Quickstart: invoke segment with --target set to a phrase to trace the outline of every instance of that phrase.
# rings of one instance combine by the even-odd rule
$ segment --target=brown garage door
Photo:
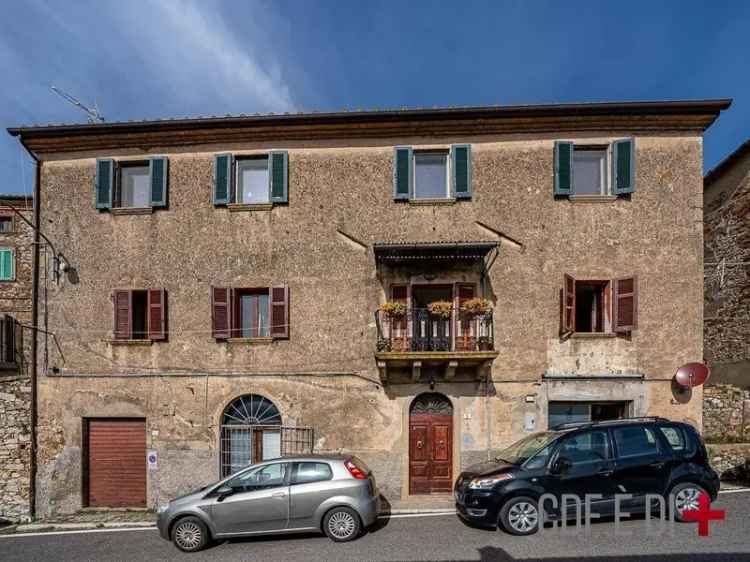
[[[146,507],[146,436],[144,420],[121,419],[91,419],[87,424],[88,505],[92,507]]]

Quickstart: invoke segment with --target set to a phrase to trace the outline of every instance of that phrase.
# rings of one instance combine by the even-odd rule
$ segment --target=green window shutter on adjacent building
[[[231,171],[232,161],[232,154],[219,154],[214,156],[213,193],[213,205],[225,205],[229,204],[231,195],[231,185],[232,175]]]
[[[0,280],[6,281],[14,279],[14,268],[13,249],[0,249]]]
[[[635,192],[635,144],[634,139],[624,139],[613,142],[613,151],[612,190],[615,195],[627,194]]]
[[[168,171],[168,161],[166,157],[152,157],[149,161],[149,176],[151,192],[151,207],[167,207]]]
[[[472,170],[471,149],[471,145],[453,145],[451,148],[452,162],[452,186],[454,196],[458,199],[469,199],[472,195]]]
[[[285,151],[272,151],[269,155],[269,164],[270,200],[275,203],[288,203],[288,153]]]
[[[408,200],[412,192],[413,180],[412,147],[395,147],[394,152],[393,174],[394,176],[394,200]]]
[[[97,159],[96,163],[95,186],[95,205],[97,209],[110,209],[112,206],[113,198],[114,176],[115,163],[113,159]]]
[[[573,189],[573,143],[566,141],[556,141],[554,147],[554,194],[560,196],[572,195]]]

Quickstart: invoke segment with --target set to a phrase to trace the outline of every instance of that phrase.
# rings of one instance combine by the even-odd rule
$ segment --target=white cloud
[[[249,111],[293,111],[295,107],[288,84],[284,81],[281,64],[275,57],[272,44],[258,45],[264,35],[261,21],[246,18],[242,20],[242,44],[235,37],[215,4],[190,0],[148,0],[145,4],[138,2],[121,2],[113,5],[120,28],[128,39],[128,46],[138,52],[152,76],[167,83],[177,98],[185,97],[194,101],[207,96],[223,103],[213,105],[219,109],[226,107],[232,112]]]

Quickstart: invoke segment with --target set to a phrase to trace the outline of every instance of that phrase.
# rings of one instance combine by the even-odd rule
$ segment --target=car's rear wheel
[[[702,494],[707,494],[704,488],[697,484],[690,482],[685,482],[675,486],[671,491],[669,497],[672,504],[672,511],[677,521],[686,521],[683,517],[684,512],[690,510],[697,510],[699,507],[699,499]]]
[[[190,516],[181,519],[175,524],[172,530],[172,538],[173,542],[177,548],[185,552],[195,552],[204,548],[208,543],[210,539],[209,533],[205,524],[197,517]]]
[[[325,515],[323,522],[323,530],[330,539],[336,542],[345,542],[353,540],[358,537],[361,531],[361,522],[358,513],[351,508],[343,507],[339,507],[331,510]]]
[[[534,533],[538,530],[541,515],[539,510],[538,503],[534,498],[521,496],[508,500],[503,506],[500,512],[499,519],[500,526],[506,531],[514,535],[530,535]]]

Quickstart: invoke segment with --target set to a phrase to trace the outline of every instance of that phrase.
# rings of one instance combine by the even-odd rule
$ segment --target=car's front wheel
[[[700,485],[690,482],[685,482],[675,486],[670,493],[669,498],[672,503],[672,511],[675,517],[679,521],[684,521],[683,512],[691,510],[697,510],[699,507],[699,499],[701,495],[707,493]]]
[[[353,509],[345,507],[331,509],[325,516],[323,522],[323,530],[330,539],[336,542],[345,542],[353,540],[358,537],[361,531],[361,524],[359,516]]]
[[[205,524],[197,517],[190,516],[181,519],[175,524],[172,530],[172,540],[176,547],[185,552],[195,552],[204,548],[208,543],[210,539],[209,533]]]
[[[503,506],[500,512],[499,519],[499,523],[502,528],[511,534],[520,536],[533,534],[537,531],[540,523],[540,513],[538,503],[535,499],[530,497],[520,496],[508,500]]]

